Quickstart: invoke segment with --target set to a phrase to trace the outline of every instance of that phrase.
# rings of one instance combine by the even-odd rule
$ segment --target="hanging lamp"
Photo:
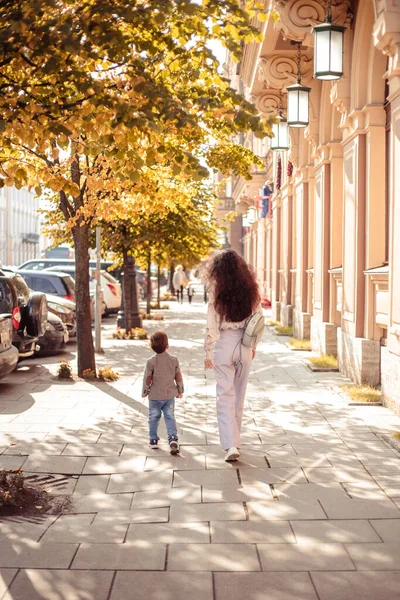
[[[280,96],[280,104],[277,117],[278,121],[272,127],[273,136],[270,147],[274,151],[287,151],[289,148],[289,135],[287,119],[283,116],[282,107],[282,101]]]
[[[327,0],[327,6],[325,22],[313,28],[314,42],[314,78],[320,80],[335,80],[340,79],[343,75],[343,51],[345,27],[338,25],[332,23],[332,17],[331,0]]]
[[[297,62],[297,67],[298,71],[297,76],[297,83],[288,87],[287,86],[288,99],[287,122],[290,127],[300,128],[309,126],[309,95],[311,88],[306,86],[301,83],[301,43],[298,43]]]

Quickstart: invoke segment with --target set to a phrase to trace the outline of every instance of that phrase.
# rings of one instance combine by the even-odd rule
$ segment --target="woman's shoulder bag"
[[[256,312],[247,319],[243,333],[241,343],[246,347],[251,347],[255,348],[261,339],[264,333],[265,327],[265,321],[262,312]]]

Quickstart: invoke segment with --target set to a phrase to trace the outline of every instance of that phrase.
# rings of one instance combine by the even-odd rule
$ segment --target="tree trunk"
[[[161,293],[160,295],[161,279],[161,269],[160,264],[158,264],[157,273],[157,302],[159,309],[160,307],[160,299]]]
[[[132,297],[130,288],[129,267],[129,257],[128,252],[124,247],[123,254],[123,267],[124,271],[123,280],[124,307],[124,319],[125,329],[128,333],[132,328],[132,318],[131,320],[132,308],[131,299]]]
[[[173,263],[172,262],[170,266],[169,279],[169,291],[173,294],[175,294],[175,290],[173,284],[173,277],[175,268]]]
[[[76,314],[77,326],[77,347],[78,369],[78,375],[82,376],[84,371],[88,369],[95,370],[95,356],[92,332],[89,277],[89,227],[86,225],[81,226],[78,224],[73,228],[73,232],[75,251]]]
[[[152,292],[151,271],[151,253],[149,250],[147,261],[147,306],[146,310],[147,314],[150,314],[151,308],[150,306],[151,302]]]
[[[137,276],[134,259],[124,248],[123,253],[124,270],[123,283],[123,297],[124,301],[123,320],[122,319],[123,325],[126,331],[129,331],[133,328],[142,327],[142,320],[139,313],[139,304],[137,284]]]

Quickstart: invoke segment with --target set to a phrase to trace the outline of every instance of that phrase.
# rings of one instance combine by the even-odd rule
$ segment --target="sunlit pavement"
[[[383,407],[350,407],[337,386],[346,381],[338,374],[312,374],[303,364],[306,353],[289,351],[284,341],[268,331],[257,353],[249,383],[243,430],[241,460],[234,464],[225,464],[217,433],[213,375],[203,370],[203,335],[206,312],[198,294],[194,306],[171,304],[163,322],[149,322],[148,329],[165,328],[170,338],[170,352],[179,356],[186,387],[185,399],[177,401],[177,418],[180,430],[181,456],[170,457],[165,438],[158,451],[147,447],[147,405],[141,398],[142,369],[151,352],[146,343],[112,340],[113,319],[103,323],[103,354],[98,361],[119,371],[121,378],[116,383],[60,382],[54,378],[59,358],[25,361],[18,371],[0,383],[0,468],[15,469],[22,467],[27,475],[53,493],[72,496],[71,514],[30,519],[17,518],[0,520],[0,597],[9,600],[160,600],[350,600],[400,600],[400,459],[383,438],[400,429],[400,419]]]

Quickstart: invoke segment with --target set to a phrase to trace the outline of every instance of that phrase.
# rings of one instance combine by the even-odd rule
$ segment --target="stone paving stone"
[[[249,543],[269,543],[273,544],[296,543],[292,530],[288,522],[278,521],[264,522],[264,523],[253,521],[233,522],[211,521],[210,526],[212,543],[234,543],[238,544]]]
[[[273,484],[281,482],[303,483],[307,483],[307,479],[305,478],[304,474],[300,468],[289,469],[275,468],[277,469],[269,468],[263,469],[246,469],[241,472],[242,484],[251,484],[255,481],[260,481]]]
[[[135,510],[139,508],[170,506],[175,503],[200,503],[202,498],[202,491],[200,486],[189,486],[191,487],[172,488],[164,490],[159,490],[155,493],[154,491],[142,492],[135,492],[132,504],[132,510]]]
[[[87,458],[75,457],[53,456],[31,454],[27,459],[24,465],[24,472],[43,473],[51,473],[74,474],[81,474]]]
[[[46,542],[59,543],[63,542],[69,546],[84,542],[99,544],[110,543],[122,543],[125,538],[128,526],[127,524],[111,524],[106,529],[102,523],[79,527],[71,527],[66,523],[60,524],[56,523],[46,532],[42,539]]]
[[[326,497],[332,497],[346,499],[348,496],[339,482],[321,482],[317,483],[301,483],[297,485],[289,483],[280,483],[274,484],[274,491],[280,500],[308,500],[306,499],[317,500]]]
[[[102,524],[106,527],[112,526],[115,523],[152,523],[167,522],[169,519],[169,511],[168,507],[163,507],[161,508],[151,508],[128,510],[121,510],[113,514],[107,511],[102,511],[98,512],[93,522],[94,525]]]
[[[306,468],[304,470],[306,476],[309,481],[313,483],[317,483],[323,481],[327,481],[350,482],[363,480],[368,481],[369,477],[368,473],[361,467],[349,467],[347,466],[335,468],[336,467],[328,468],[316,468],[312,469]]]
[[[369,500],[381,500],[387,499],[387,496],[383,490],[373,481],[361,481],[357,482],[352,482],[344,483],[343,486],[349,495],[354,498]]]
[[[90,476],[80,476],[76,485],[75,489],[75,493],[79,495],[83,495],[87,494],[91,495],[97,493],[95,494],[105,493],[110,479],[110,475],[94,475]]]
[[[370,522],[372,526],[376,531],[384,542],[399,542],[400,538],[400,518],[397,520],[371,520]]]
[[[187,486],[188,484],[204,486],[210,488],[218,488],[222,485],[229,485],[231,484],[236,485],[238,481],[237,473],[234,467],[229,471],[221,470],[175,471],[173,481],[173,487],[178,487]]]
[[[109,600],[142,600],[144,595],[147,600],[160,600],[160,598],[167,600],[209,600],[213,599],[213,585],[211,573],[153,572],[139,572],[132,571],[128,572],[117,572],[111,595]]]
[[[400,562],[400,542],[394,543],[388,543],[384,542],[379,544],[346,544],[346,548],[358,571],[359,570],[373,571],[387,570],[391,571],[399,568]]]
[[[165,565],[166,546],[161,544],[150,544],[128,542],[123,544],[96,544],[82,543],[75,557],[71,567],[73,569],[82,569],[121,570],[150,570],[163,570]],[[141,590],[144,595],[146,590]]]
[[[324,543],[347,543],[356,542],[360,543],[375,542],[381,542],[381,539],[367,520],[345,520],[343,521],[337,520],[331,521],[292,521],[291,524],[294,534],[298,543],[306,543],[310,542],[315,543],[319,542]],[[391,524],[394,521],[383,521],[383,523]],[[400,519],[399,521],[399,534],[400,532]]]
[[[260,566],[255,545],[243,544],[240,549],[240,560],[237,559],[238,546],[235,544],[211,544],[206,547],[206,552],[203,544],[174,544],[169,547],[168,564],[167,569],[170,571],[261,571]]]
[[[107,491],[107,493],[121,493],[141,491],[164,489],[172,486],[173,471],[157,473],[156,478],[153,472],[139,473],[133,473],[115,474],[111,475]]]
[[[171,458],[169,445],[166,442],[160,441],[157,449],[150,448],[147,443],[147,435],[148,437],[147,430],[144,435],[143,444],[124,444],[121,454],[121,457],[124,458],[140,456],[154,457],[158,458],[160,457]],[[100,439],[99,444],[102,443]]]
[[[78,545],[70,543],[47,543],[45,542],[33,543],[29,540],[25,541],[21,539],[17,541],[0,541],[0,567],[9,568],[33,568],[68,569]]]
[[[151,524],[145,525],[139,524],[130,525],[127,536],[127,541],[154,544],[162,544],[203,543],[210,544],[210,534],[209,525],[205,523],[170,523],[160,524]]]
[[[260,544],[257,545],[263,571],[317,571],[354,570],[355,568],[353,563],[349,557],[344,546],[339,544],[306,543],[308,544],[284,544],[274,545],[272,550],[270,545]]]
[[[72,510],[77,513],[92,513],[100,511],[108,511],[112,512],[124,510],[129,510],[133,499],[133,494],[105,494],[101,493],[87,494],[75,494],[70,497],[72,504]]]
[[[387,572],[372,571],[370,572],[314,572],[310,574],[313,581],[320,600],[357,600],[399,600],[400,578],[400,570],[397,571]]]
[[[107,600],[113,577],[113,572],[75,572],[64,570],[29,569],[20,571],[3,600]]]
[[[188,470],[205,469],[205,457],[199,454],[195,457],[185,456],[181,455],[165,457],[147,457],[144,470],[146,471],[164,471],[169,469],[176,470]]]
[[[3,596],[17,573],[17,569],[0,569],[0,598],[3,598]]]
[[[395,476],[386,477],[374,476],[375,480],[388,496],[391,496],[395,497],[400,495],[400,475],[396,474]]]
[[[133,457],[124,458],[120,457],[89,457],[84,468],[83,473],[84,475],[107,474],[130,473],[138,473],[143,472],[146,459],[144,456],[137,456]]]
[[[85,443],[87,444],[76,442],[78,443],[68,443],[62,453],[63,456],[110,456],[119,455],[123,447],[123,443],[109,443],[95,444]]]
[[[34,446],[35,453],[37,452],[42,454],[55,455],[61,455],[62,451],[66,446],[66,442],[54,443],[50,443],[44,442],[36,443],[33,447],[32,441],[28,441],[24,442],[20,441],[19,442],[9,447],[5,450],[4,454],[9,455],[27,455],[31,454]]]
[[[57,518],[56,516],[45,516],[33,522],[28,521],[22,517],[5,518],[0,521],[0,540],[18,541],[22,539],[26,541],[29,540],[35,542],[39,541],[39,540],[47,529],[54,523]]]
[[[310,578],[307,573],[291,572],[289,573],[215,573],[214,577],[215,583],[215,600],[314,600],[318,599]]]
[[[18,469],[22,468],[27,459],[27,456],[11,456],[3,454],[4,455],[0,455],[0,470],[11,470]]]
[[[202,487],[202,494],[203,502],[230,502],[256,500],[265,501],[263,500],[272,499],[272,492],[270,487],[268,484],[261,482],[254,482],[253,484],[244,486],[241,484],[222,486],[218,489]]]
[[[257,521],[280,520],[317,520],[326,519],[326,515],[318,502],[306,499],[305,501],[287,500],[277,501],[271,500],[264,502],[248,502],[247,505],[250,521]]]
[[[340,500],[336,499],[322,498],[320,501],[329,519],[357,519],[361,518],[366,519],[400,519],[400,510],[389,499],[385,500],[376,500],[346,499]]]
[[[170,507],[170,522],[184,522],[219,521],[244,520],[246,519],[246,515],[243,504],[238,502],[236,503],[230,502],[232,503],[217,503],[189,504],[181,505],[175,504]]]

